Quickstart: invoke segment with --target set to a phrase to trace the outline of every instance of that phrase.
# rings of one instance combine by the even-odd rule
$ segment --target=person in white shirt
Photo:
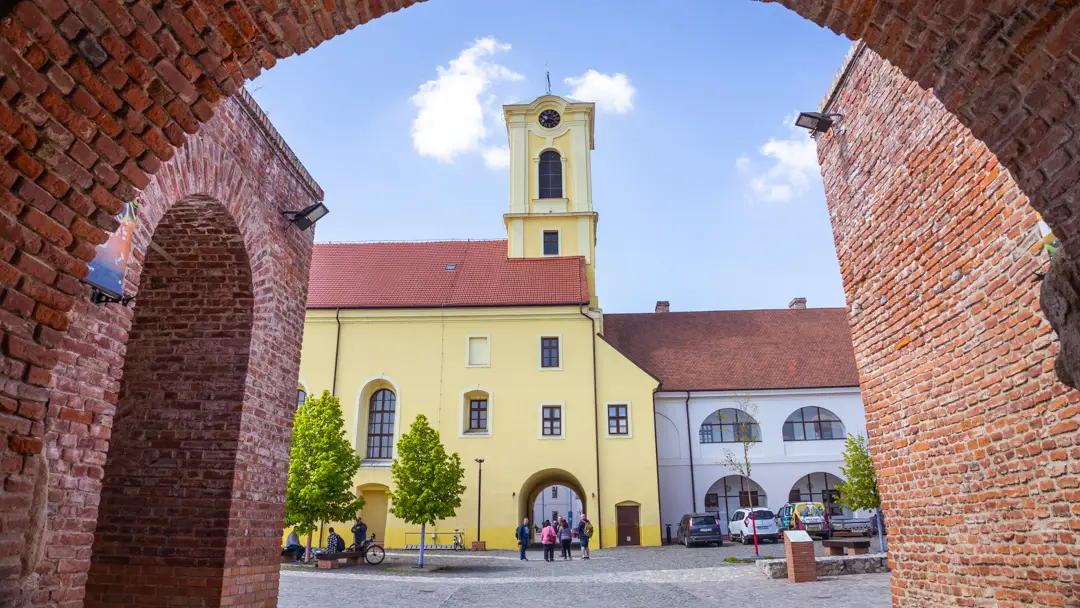
[[[304,548],[300,543],[299,536],[294,529],[287,537],[285,550],[294,552],[297,561],[301,561],[305,552]]]

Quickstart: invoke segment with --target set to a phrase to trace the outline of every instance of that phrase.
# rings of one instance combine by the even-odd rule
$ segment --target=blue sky
[[[638,0],[530,3],[513,0],[431,0],[360,27],[276,66],[247,86],[324,191],[331,214],[317,225],[316,241],[422,240],[456,238],[506,238],[501,215],[507,211],[509,173],[500,161],[506,137],[499,106],[543,95],[546,65],[556,94],[589,94],[598,105],[593,171],[593,201],[599,215],[597,271],[600,305],[608,312],[650,312],[657,300],[671,300],[673,311],[785,307],[792,297],[805,296],[812,307],[845,305],[819,172],[809,139],[789,125],[796,111],[816,109],[850,44],[777,5],[740,0],[690,0],[662,5]]]

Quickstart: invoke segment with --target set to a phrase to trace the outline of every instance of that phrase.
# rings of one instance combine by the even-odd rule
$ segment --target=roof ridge
[[[761,312],[785,312],[789,311],[793,312],[818,311],[846,311],[847,307],[811,307],[803,309],[792,309],[786,308],[766,308],[744,309],[718,309],[702,310],[680,311],[672,311],[664,313],[650,312],[637,312],[605,313],[605,316],[655,315],[676,315],[706,313],[728,313]]]

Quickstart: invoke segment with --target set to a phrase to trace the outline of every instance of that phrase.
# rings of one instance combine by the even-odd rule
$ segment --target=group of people
[[[560,517],[555,522],[544,520],[541,529],[541,541],[544,551],[544,561],[555,562],[554,552],[556,544],[561,544],[562,549],[561,556],[563,560],[572,560],[571,542],[573,537],[572,529],[565,519]],[[590,560],[589,541],[593,533],[593,527],[585,514],[581,514],[577,528],[582,560]],[[520,560],[527,561],[526,551],[532,538],[533,532],[529,524],[529,519],[525,518],[516,531],[516,535],[520,549]]]
[[[345,552],[347,548],[344,540],[333,527],[329,527],[326,548],[326,553],[336,553]],[[359,515],[351,529],[354,539],[354,550],[361,550],[365,542],[368,528]],[[294,530],[287,536],[285,550],[293,552],[297,561],[302,561],[306,550],[300,543],[299,534]]]

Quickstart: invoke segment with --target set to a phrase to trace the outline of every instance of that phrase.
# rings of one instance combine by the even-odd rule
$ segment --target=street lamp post
[[[478,494],[477,517],[477,542],[481,541],[480,529],[481,509],[481,504],[482,496],[481,492],[482,484],[482,465],[485,459],[481,458],[476,458],[475,460],[478,464]]]

